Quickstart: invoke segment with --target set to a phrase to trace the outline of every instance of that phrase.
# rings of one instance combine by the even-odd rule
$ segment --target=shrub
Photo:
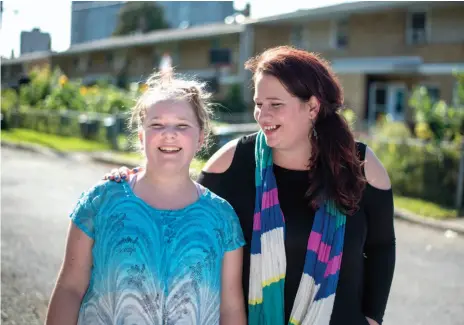
[[[421,144],[407,144],[405,140],[401,140],[395,143],[391,141],[386,141],[372,138],[365,141],[372,149],[388,171],[395,194],[418,198],[448,206],[453,206],[455,202],[455,195],[457,187],[457,180],[459,165],[460,152],[457,146],[438,146],[431,143],[423,145]]]

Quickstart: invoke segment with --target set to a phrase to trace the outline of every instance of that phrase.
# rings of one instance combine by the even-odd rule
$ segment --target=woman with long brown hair
[[[393,197],[389,177],[381,163],[366,145],[356,141],[340,112],[343,106],[342,89],[330,67],[323,59],[314,54],[285,46],[268,49],[245,64],[253,72],[255,109],[254,116],[260,127],[260,132],[229,142],[209,159],[199,177],[199,182],[229,202],[238,214],[247,244],[244,248],[243,279],[244,292],[248,295],[247,311],[249,325],[317,324],[344,325],[382,324],[395,266],[395,238],[393,220]],[[120,179],[133,171],[122,168],[109,177]]]

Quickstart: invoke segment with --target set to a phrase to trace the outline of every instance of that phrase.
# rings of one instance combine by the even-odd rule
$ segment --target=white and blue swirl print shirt
[[[225,252],[234,250],[244,245],[243,234],[236,214],[228,202],[205,188],[196,202],[180,210],[161,210],[153,208],[135,195],[127,182],[108,182],[102,182],[83,194],[71,214],[72,221],[94,241],[93,248],[93,264],[89,286],[81,304],[78,325],[184,325],[219,325],[222,262]]]

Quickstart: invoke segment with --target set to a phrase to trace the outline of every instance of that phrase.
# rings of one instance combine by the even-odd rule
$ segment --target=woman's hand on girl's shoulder
[[[121,166],[123,167],[119,167],[119,169],[112,169],[110,173],[105,174],[103,178],[105,180],[115,181],[118,182],[123,181],[129,179],[129,176],[137,173],[142,170],[143,170],[143,167],[138,167],[131,169],[125,166]]]

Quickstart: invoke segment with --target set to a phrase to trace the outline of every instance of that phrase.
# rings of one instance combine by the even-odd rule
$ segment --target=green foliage
[[[459,142],[464,132],[464,109],[461,107],[450,107],[442,99],[434,103],[430,98],[425,87],[419,87],[414,90],[409,102],[410,106],[414,109],[416,123],[415,130],[415,135],[421,139],[433,141],[437,143],[446,140]],[[458,83],[458,102],[464,103],[464,75],[456,75]]]
[[[346,108],[341,111],[341,113],[342,115],[350,126],[353,127],[356,121],[356,116],[355,112],[352,109]]]
[[[50,69],[47,68],[43,69],[35,69],[30,73],[30,77],[31,81],[27,84],[20,87],[20,102],[22,105],[35,106],[41,106],[42,102],[49,94],[51,90],[50,79],[51,74]]]
[[[135,1],[133,2],[127,2],[122,8],[119,14],[116,28],[113,35],[129,35],[137,32],[144,33],[156,30],[168,28],[169,26],[164,17],[163,8],[153,1]]]
[[[48,110],[63,111],[61,110],[82,111],[86,111],[86,103],[84,98],[80,92],[80,84],[76,82],[69,81],[66,76],[62,74],[60,70],[56,69],[53,73],[49,81],[52,89],[51,93],[45,98],[44,103],[44,108]]]
[[[456,209],[449,208],[429,201],[405,197],[394,195],[394,202],[395,208],[406,210],[420,216],[436,219],[444,219],[457,217],[458,214]]]
[[[218,102],[218,110],[223,112],[232,113],[239,113],[247,111],[247,106],[243,99],[241,85],[239,84],[233,84],[230,88],[224,100]]]
[[[424,145],[415,145],[407,144],[405,140],[394,143],[390,141],[379,140],[373,139],[364,140],[370,146],[387,170],[391,179],[393,189],[396,195],[401,195],[414,198],[418,198],[433,202],[447,206],[453,206],[457,187],[457,181],[460,153],[457,146],[446,147],[442,146],[437,146],[432,143]]]
[[[5,109],[2,121],[2,125],[10,127],[33,129],[45,133],[79,137],[103,141],[111,141],[115,149],[118,145],[116,140],[118,135],[126,131],[126,116],[118,114],[116,120],[97,114],[115,114],[127,111],[132,107],[135,97],[143,91],[139,85],[135,85],[132,90],[127,91],[103,81],[96,82],[92,87],[86,87],[78,80],[69,80],[58,68],[51,73],[48,69],[34,71],[30,76],[30,83],[21,87],[20,92],[19,103],[16,99],[14,90],[9,89],[2,92],[2,98],[5,102]],[[18,110],[10,110],[16,106]]]
[[[1,94],[1,110],[3,114],[5,114],[12,110],[18,103],[18,96],[15,90],[11,89],[2,89]]]
[[[464,104],[464,73],[455,73],[454,75],[457,81],[457,106],[463,108]]]
[[[378,136],[386,138],[400,139],[411,138],[412,134],[409,128],[403,122],[391,121],[385,119],[379,121],[375,128],[373,133]]]
[[[71,111],[95,113],[113,113],[125,111],[132,107],[135,96],[141,91],[137,85],[135,92],[122,89],[103,81],[97,82],[94,86],[88,87],[83,86],[80,81],[70,81],[59,69],[55,69],[52,74],[47,68],[42,70],[34,70],[30,76],[31,82],[25,85],[20,88],[19,105],[24,109],[33,109],[31,110],[43,109],[53,111]],[[9,108],[13,105],[16,105],[16,94],[14,90],[10,89],[2,90],[2,100],[5,108]]]
[[[112,114],[114,113],[127,111],[134,105],[135,95],[137,94],[133,93],[124,91],[112,85],[108,85],[107,87],[103,89],[102,93],[104,97],[104,101],[101,107],[101,113],[107,113]]]

